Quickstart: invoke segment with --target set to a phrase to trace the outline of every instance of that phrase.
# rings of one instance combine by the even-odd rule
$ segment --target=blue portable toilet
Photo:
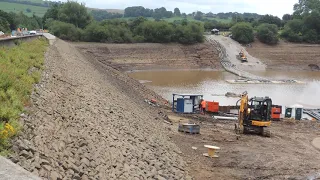
[[[184,112],[184,99],[182,98],[178,98],[177,101],[176,111],[182,113]]]

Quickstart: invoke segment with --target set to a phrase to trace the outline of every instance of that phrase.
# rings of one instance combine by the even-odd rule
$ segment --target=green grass
[[[30,101],[29,97],[32,91],[34,83],[38,83],[40,79],[44,61],[44,54],[48,45],[47,39],[38,39],[29,42],[17,43],[18,45],[12,48],[4,47],[0,47],[0,120],[0,154],[6,154],[10,145],[10,138],[16,134],[20,130],[19,119],[19,115],[24,111],[24,107],[29,105]],[[10,134],[9,136],[4,136],[6,130],[5,126],[5,122],[8,122],[15,130],[14,134]]]
[[[31,2],[35,3],[39,3],[43,4],[45,2],[42,0],[27,0],[27,1]],[[19,1],[26,1],[26,0],[16,0]]]
[[[225,23],[229,23],[233,20],[231,18],[227,19],[213,18],[206,18],[210,20],[215,20],[219,22]]]
[[[15,3],[1,2],[0,3],[0,10],[2,10],[6,12],[9,12],[20,13],[21,11],[28,16],[30,16],[31,17],[35,12],[35,15],[42,17],[43,17],[46,12],[49,9],[45,7],[44,7],[28,5]],[[26,12],[27,7],[28,8],[32,10],[31,11],[30,13]]]

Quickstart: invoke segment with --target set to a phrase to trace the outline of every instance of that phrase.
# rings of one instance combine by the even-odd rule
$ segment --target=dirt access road
[[[206,38],[215,40],[216,41],[220,43],[221,45],[225,47],[226,51],[227,57],[231,63],[235,65],[241,70],[248,71],[246,70],[257,71],[262,71],[266,69],[266,65],[259,59],[250,55],[242,45],[232,39],[228,37],[213,35],[207,35]],[[239,55],[239,53],[242,49],[243,50],[245,55],[247,56],[248,62],[244,63],[240,63],[242,62],[235,56]]]
[[[160,101],[161,97],[145,88],[136,81],[129,78],[125,75],[92,59],[88,59],[81,55],[73,45],[58,39],[47,52],[45,62],[45,70],[41,81],[32,96],[32,106],[28,108],[29,115],[23,115],[22,119],[24,126],[24,131],[14,143],[13,149],[15,153],[11,160],[44,179],[126,179],[191,179],[186,170],[186,164],[181,156],[181,151],[167,136],[168,126],[163,121],[161,111],[150,106],[144,102],[144,98],[154,98]],[[143,93],[148,95],[142,97]]]

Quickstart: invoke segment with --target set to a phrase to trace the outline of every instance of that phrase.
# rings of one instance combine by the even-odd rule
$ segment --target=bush
[[[0,152],[2,153],[6,151],[10,144],[9,142],[10,138],[16,134],[20,127],[18,121],[20,113],[23,112],[25,105],[29,104],[29,96],[33,88],[33,84],[39,82],[44,59],[44,54],[48,42],[43,39],[39,39],[33,41],[21,44],[12,48],[2,48],[0,52],[0,100]]]
[[[301,35],[299,34],[301,33],[296,33],[290,28],[289,27],[285,27],[281,34],[281,38],[282,37],[288,40],[288,41],[295,42],[302,42],[302,40],[303,40]]]
[[[246,43],[246,44],[254,41],[254,38],[253,29],[250,23],[241,22],[236,24],[231,28],[232,32],[232,35],[235,40],[241,43]]]
[[[78,28],[77,28],[72,24],[67,23],[59,21],[51,21],[49,25],[49,31],[53,33],[56,36],[62,39],[67,40],[75,41],[79,41],[82,35],[82,30]]]
[[[199,42],[203,42],[203,37],[204,27],[194,22],[191,22],[186,25],[177,25],[176,29],[175,27],[175,32],[173,37],[173,41],[178,42],[184,44],[191,44]]]
[[[318,35],[316,31],[317,30],[312,30],[314,29],[310,30],[305,33],[304,32],[303,38],[302,36],[303,41],[310,43],[317,43],[318,41]]]
[[[173,33],[173,26],[168,23],[164,21],[157,21],[159,22],[153,21],[155,22],[150,21],[146,21],[142,23],[135,29],[135,33],[140,36],[143,36],[145,40],[145,41],[149,42],[160,43],[166,43],[171,42]]]
[[[262,42],[268,44],[277,44],[279,39],[278,38],[278,29],[276,25],[272,24],[266,24],[266,23],[258,26],[257,31],[257,38]]]
[[[116,24],[106,23],[108,22],[105,22],[101,23],[91,23],[84,31],[83,36],[84,34],[84,41],[103,42],[126,43],[134,42],[133,41],[133,39],[131,31],[126,26],[119,23],[113,22]]]

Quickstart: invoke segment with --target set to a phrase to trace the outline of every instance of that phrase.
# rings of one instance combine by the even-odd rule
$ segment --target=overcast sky
[[[89,7],[104,9],[123,9],[129,6],[142,6],[153,9],[155,8],[164,7],[168,10],[174,11],[172,10],[176,7],[178,7],[182,13],[183,12],[190,13],[196,11],[201,11],[206,13],[210,11],[214,13],[225,12],[241,12],[239,13],[248,12],[263,14],[261,15],[268,14],[279,16],[281,19],[283,14],[289,13],[293,13],[293,5],[299,1],[297,0],[78,0],[78,2],[84,2],[88,8]]]

